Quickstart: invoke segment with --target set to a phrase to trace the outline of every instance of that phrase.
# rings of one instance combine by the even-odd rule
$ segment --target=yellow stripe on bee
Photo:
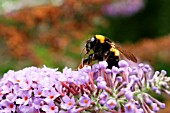
[[[105,36],[101,35],[95,35],[98,40],[100,40],[100,43],[104,43],[105,39]]]
[[[115,56],[119,56],[120,54],[118,50],[114,48],[110,48],[110,51],[115,53]]]

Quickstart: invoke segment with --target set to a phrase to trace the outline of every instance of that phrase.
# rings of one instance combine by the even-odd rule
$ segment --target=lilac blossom
[[[144,0],[117,0],[113,2],[107,5],[106,5],[102,8],[104,13],[105,14],[111,16],[117,17],[118,16],[129,16],[136,13],[141,9],[143,8],[144,4]]]
[[[97,83],[98,88],[101,89],[105,89],[106,87],[106,83],[102,77],[98,77],[96,81]]]
[[[0,112],[6,112],[10,113],[11,112],[15,112],[16,105],[14,104],[15,103],[7,100],[3,100],[0,102],[0,106],[4,108],[5,109],[0,110]]]
[[[91,103],[91,101],[89,97],[87,96],[89,95],[84,94],[84,95],[80,97],[79,102],[80,106],[82,106],[89,107]]]
[[[32,91],[30,90],[20,90],[18,94],[18,97],[21,97],[16,99],[16,104],[23,105],[21,104],[25,105],[28,105],[31,100],[31,95]]]
[[[111,109],[115,108],[117,105],[116,101],[113,99],[111,99],[107,101],[105,106],[110,110]]]
[[[16,110],[17,113],[40,113],[40,110],[39,109],[35,109],[33,106],[29,106],[22,105],[18,106],[18,108]]]
[[[39,97],[43,96],[42,93],[43,89],[39,87],[37,89],[36,87],[33,91],[35,97]]]
[[[48,113],[54,113],[58,112],[58,107],[53,103],[55,102],[51,101],[46,105],[42,106],[42,110]]]
[[[126,99],[129,100],[133,99],[133,91],[132,93],[129,89],[129,91],[126,91],[124,95],[125,95]]]
[[[101,105],[104,105],[106,102],[108,98],[108,94],[104,91],[99,95],[99,101]]]
[[[133,102],[130,102],[126,103],[124,108],[125,112],[126,113],[136,113],[136,109],[137,109],[135,104]]]
[[[41,98],[35,98],[34,97],[33,102],[32,104],[33,108],[37,109],[41,109],[43,105],[44,106],[45,105],[45,101]]]
[[[93,112],[100,112],[102,111],[107,113],[114,112],[136,113],[137,112],[141,113],[148,112],[157,112],[161,109],[165,108],[165,104],[152,97],[148,92],[155,92],[155,94],[159,95],[163,93],[170,95],[169,87],[170,77],[165,76],[167,74],[165,70],[153,72],[152,68],[147,64],[140,63],[132,67],[129,63],[124,60],[120,60],[117,67],[113,66],[111,70],[107,68],[108,65],[106,61],[101,61],[91,66],[85,65],[82,69],[73,70],[70,68],[64,68],[62,72],[61,72],[56,69],[48,68],[44,66],[43,68],[31,67],[26,68],[22,70],[16,71],[11,70],[4,74],[3,78],[0,81],[0,112],[16,112],[21,113],[28,112],[37,113],[46,112],[53,113],[57,112],[62,113],[78,113],[83,111],[88,113]]]
[[[71,98],[69,98],[66,94],[62,99],[63,103],[62,101],[61,106],[63,109],[70,109],[74,107],[75,103],[75,101],[73,97]]]
[[[42,96],[45,97],[44,100],[45,101],[48,103],[49,101],[53,101],[54,100],[59,96],[61,95],[55,90],[57,89],[54,88],[49,89],[51,90],[43,90],[42,92]]]

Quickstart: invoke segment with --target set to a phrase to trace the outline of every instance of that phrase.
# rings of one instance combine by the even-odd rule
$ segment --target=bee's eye
[[[95,38],[93,36],[90,41],[93,42],[94,42]]]

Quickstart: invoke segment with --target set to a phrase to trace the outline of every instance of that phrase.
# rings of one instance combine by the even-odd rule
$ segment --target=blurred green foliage
[[[104,27],[102,26],[98,27],[98,29],[96,32],[112,38],[112,39],[117,41],[119,42],[123,42],[127,41],[128,42],[132,42],[140,40],[142,38],[154,38],[169,34],[170,32],[170,0],[145,0],[145,5],[143,9],[136,14],[133,15],[128,17],[117,17],[105,16],[106,21],[107,19],[108,24],[109,25]]]

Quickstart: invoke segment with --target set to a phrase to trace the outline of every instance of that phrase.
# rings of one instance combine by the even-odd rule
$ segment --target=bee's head
[[[87,51],[86,55],[87,54],[89,53],[91,49],[93,49],[96,43],[96,37],[95,36],[93,37],[88,40],[87,40],[85,48],[86,48],[86,53]]]

